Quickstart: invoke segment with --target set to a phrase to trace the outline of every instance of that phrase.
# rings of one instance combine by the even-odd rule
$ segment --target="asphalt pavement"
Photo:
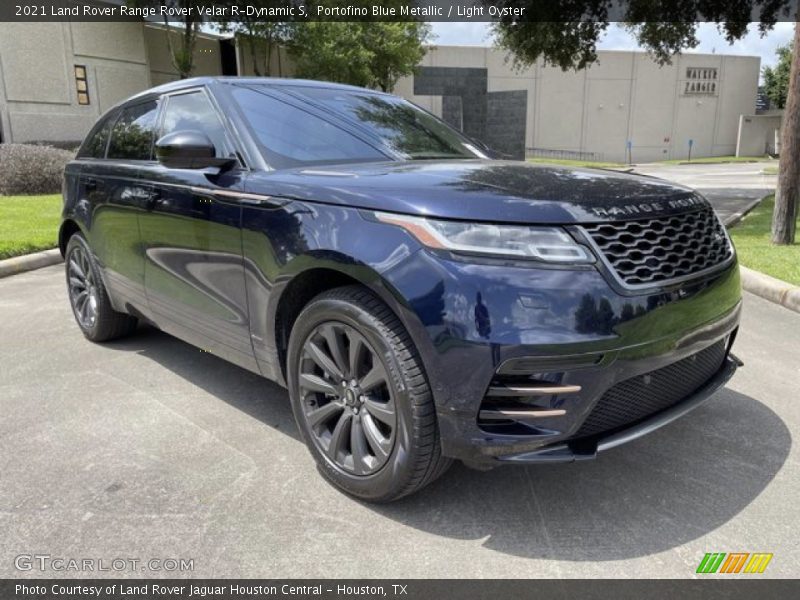
[[[800,404],[798,400],[800,315],[746,294],[743,322],[734,351],[746,362],[729,386],[688,416],[644,438],[578,464],[506,467],[483,473],[458,465],[423,492],[391,505],[375,506],[355,501],[325,484],[297,435],[284,389],[153,329],[145,328],[126,340],[98,346],[83,339],[70,313],[60,265],[0,279],[0,577],[79,576],[77,572],[15,570],[15,556],[34,554],[83,559],[191,559],[192,572],[141,571],[101,572],[95,576],[294,577],[692,577],[705,552],[769,552],[775,555],[762,577],[800,576],[800,454],[792,442],[800,433]]]
[[[763,161],[749,163],[693,164],[677,164],[654,163],[637,165],[632,169],[636,173],[658,177],[697,189],[709,200],[725,223],[735,214],[745,210],[755,201],[775,191],[777,176],[763,174],[764,167],[777,165],[777,161]]]

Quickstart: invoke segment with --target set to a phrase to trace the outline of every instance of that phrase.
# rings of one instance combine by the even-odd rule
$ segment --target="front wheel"
[[[351,285],[324,293],[312,300],[300,314],[291,333],[288,354],[288,380],[293,411],[301,433],[324,476],[345,492],[369,501],[390,501],[411,493],[428,484],[444,472],[452,461],[441,456],[435,409],[429,386],[417,352],[405,329],[388,307],[368,290]]]

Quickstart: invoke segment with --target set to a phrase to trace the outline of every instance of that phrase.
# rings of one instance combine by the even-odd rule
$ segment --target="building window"
[[[87,74],[86,66],[82,65],[75,65],[74,70],[78,102],[79,105],[89,105],[90,103],[88,87]]]

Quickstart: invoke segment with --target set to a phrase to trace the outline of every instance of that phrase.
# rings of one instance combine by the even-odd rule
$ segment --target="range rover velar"
[[[198,78],[167,84],[138,94],[107,112],[92,129],[65,173],[63,219],[59,235],[72,311],[85,337],[98,343],[132,333],[140,320],[287,387],[297,426],[323,474],[342,490],[366,500],[387,501],[411,493],[437,478],[455,458],[480,469],[501,464],[580,460],[644,434],[695,407],[729,380],[739,363],[730,352],[740,317],[740,283],[735,251],[724,228],[705,199],[690,189],[633,174],[497,160],[488,149],[411,103],[391,95],[343,85],[286,79]]]

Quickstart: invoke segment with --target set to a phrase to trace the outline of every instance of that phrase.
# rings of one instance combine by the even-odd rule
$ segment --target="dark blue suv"
[[[690,410],[727,382],[738,364],[730,352],[740,317],[740,283],[734,248],[707,201],[690,189],[630,174],[493,160],[490,151],[404,99],[364,89],[311,81],[232,78],[190,79],[151,89],[117,105],[99,120],[66,170],[61,242],[72,309],[84,336],[99,343],[133,332],[141,320],[287,387],[298,426],[323,475],[346,492],[371,501],[387,501],[414,492],[443,473],[453,458],[482,469],[501,464],[580,460],[648,432]]]

